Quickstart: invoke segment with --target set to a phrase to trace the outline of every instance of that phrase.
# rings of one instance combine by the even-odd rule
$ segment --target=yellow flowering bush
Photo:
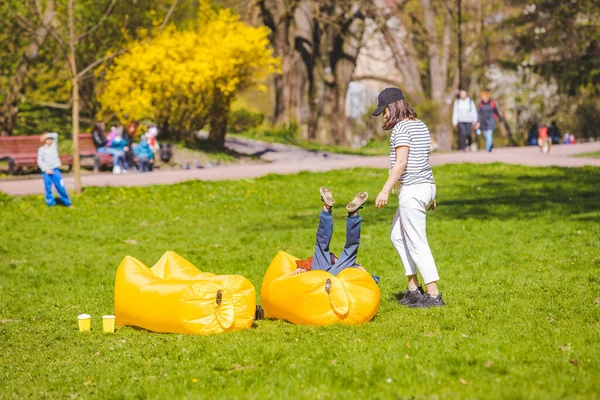
[[[270,74],[278,71],[279,61],[273,57],[268,38],[269,30],[264,27],[253,27],[244,23],[228,9],[223,9],[218,12],[213,11],[207,2],[202,2],[198,28],[180,31],[173,27],[168,27],[153,39],[134,42],[127,53],[116,58],[112,64],[104,70],[104,84],[98,98],[104,113],[112,113],[122,121],[150,119],[158,124],[162,134],[166,134],[175,139],[193,140],[195,132],[202,128],[206,123],[210,124],[210,139],[218,148],[223,146],[230,103],[238,91],[263,80]]]

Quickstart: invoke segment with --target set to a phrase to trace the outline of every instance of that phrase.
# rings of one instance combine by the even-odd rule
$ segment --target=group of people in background
[[[575,144],[576,142],[574,135],[567,132],[562,135],[555,121],[552,121],[550,125],[546,126],[545,124],[539,125],[536,123],[532,124],[528,132],[528,145],[533,146],[539,146],[541,151],[544,153],[550,152],[551,146],[554,144]]]
[[[472,133],[474,128],[478,136],[483,133],[485,140],[485,149],[490,153],[493,148],[493,135],[498,123],[505,122],[496,102],[492,100],[487,92],[480,92],[480,101],[478,105],[470,98],[465,90],[460,90],[458,97],[455,101],[453,106],[452,121],[453,126],[458,129],[458,150],[463,152],[468,150],[475,151],[474,147]],[[562,136],[555,120],[548,126],[535,123],[529,128],[527,143],[531,146],[539,146],[541,151],[545,154],[549,152],[553,144],[572,144],[577,143],[573,134],[566,133]]]
[[[157,142],[158,130],[155,126],[150,126],[147,132],[142,135],[136,144],[134,140],[138,127],[136,123],[130,122],[124,130],[121,124],[113,125],[109,132],[105,133],[105,125],[102,121],[93,126],[92,136],[96,151],[101,154],[110,154],[113,158],[113,173],[118,174],[125,173],[136,167],[141,172],[152,171],[156,154],[161,150],[160,157],[164,162],[168,162],[172,155],[169,145],[163,152]],[[65,206],[71,206],[71,201],[67,192],[60,168],[61,162],[58,150],[58,134],[54,132],[46,132],[39,137],[43,145],[38,149],[37,164],[42,173],[45,190],[45,201],[48,206],[58,205],[53,192],[53,185],[59,196],[59,202]]]
[[[458,98],[455,101],[453,106],[452,121],[453,126],[458,129],[458,150],[463,152],[472,149],[473,141],[472,133],[474,128],[479,136],[482,132],[485,139],[485,147],[488,152],[491,152],[493,148],[493,134],[497,126],[497,122],[503,122],[503,118],[495,101],[491,99],[487,92],[480,92],[480,102],[477,106],[465,90],[460,90]]]
[[[94,125],[92,132],[92,137],[97,152],[103,154],[109,154],[113,156],[113,173],[118,174],[126,173],[135,167],[141,172],[145,172],[152,171],[156,154],[160,148],[157,141],[158,129],[154,126],[150,126],[148,130],[145,134],[141,135],[138,143],[133,142],[138,126],[135,122],[130,122],[124,131],[122,124],[117,124],[111,127],[110,131],[106,134],[104,122],[99,122]]]

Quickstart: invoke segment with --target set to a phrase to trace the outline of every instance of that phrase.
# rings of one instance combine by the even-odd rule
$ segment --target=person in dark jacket
[[[548,135],[551,139],[552,140],[552,144],[560,144],[561,142],[561,133],[556,123],[556,121],[552,121],[549,127],[548,128]]]
[[[123,162],[125,154],[124,151],[113,148],[110,147],[107,139],[105,135],[105,126],[104,122],[97,122],[94,126],[92,132],[92,136],[94,144],[98,153],[109,154],[113,156],[113,173],[118,174],[122,172],[121,166]]]
[[[538,125],[537,123],[533,123],[529,129],[528,134],[527,144],[530,146],[537,146],[538,144],[538,135],[539,137],[538,129]]]
[[[491,100],[487,92],[481,92],[480,95],[481,100],[478,107],[479,123],[475,126],[483,132],[486,142],[486,150],[491,153],[493,146],[493,134],[497,124],[496,119],[502,123],[503,119],[495,102]]]

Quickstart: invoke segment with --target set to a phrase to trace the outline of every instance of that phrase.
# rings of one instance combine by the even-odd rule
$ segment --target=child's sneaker
[[[368,193],[366,192],[361,192],[357,194],[356,194],[354,199],[349,203],[348,203],[346,207],[347,211],[351,214],[356,212],[360,209],[361,209],[365,202],[367,201],[368,197]]]
[[[118,165],[113,167],[113,174],[121,174],[122,171],[120,165],[119,167]]]
[[[262,320],[266,317],[264,317],[264,312],[263,308],[259,305],[256,305],[255,316],[255,320]]]
[[[330,209],[335,203],[335,201],[332,195],[332,191],[329,189],[325,187],[321,187],[320,190],[321,199]]]

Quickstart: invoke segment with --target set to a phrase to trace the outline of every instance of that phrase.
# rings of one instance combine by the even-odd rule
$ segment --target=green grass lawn
[[[393,297],[406,286],[402,268],[388,237],[396,201],[380,213],[372,205],[388,171],[360,169],[319,174],[306,173],[249,180],[218,182],[195,182],[148,188],[90,188],[74,199],[75,208],[46,208],[40,195],[16,199],[0,195],[0,398],[137,398],[410,399],[521,399],[600,399],[600,169],[533,168],[498,165],[452,165],[435,168],[439,207],[428,219],[429,240],[442,278],[439,284],[448,306],[442,309],[414,310],[398,305]],[[174,250],[208,272],[246,275],[259,291],[263,274],[279,248],[303,258],[311,254],[319,209],[319,185],[331,186],[338,201],[333,249],[343,246],[344,203],[358,190],[368,190],[372,197],[362,213],[364,220],[359,262],[381,278],[382,303],[373,322],[357,326],[306,327],[279,321],[258,321],[251,330],[206,337],[154,333],[125,326],[113,335],[101,334],[101,315],[113,313],[113,287],[116,268],[126,254],[152,265],[167,250]],[[92,333],[78,333],[76,316],[84,311],[94,316]]]
[[[596,151],[598,152],[584,153],[578,154],[575,156],[580,157],[587,157],[600,158],[600,151]]]
[[[274,143],[279,143],[296,146],[311,150],[351,155],[372,156],[377,156],[384,155],[389,153],[389,141],[386,139],[369,141],[365,146],[356,148],[344,146],[339,146],[322,144],[300,138],[295,134],[288,132],[284,129],[280,130],[265,130],[267,131],[255,130],[248,131],[238,134],[229,133],[230,137],[237,135],[251,139]]]

